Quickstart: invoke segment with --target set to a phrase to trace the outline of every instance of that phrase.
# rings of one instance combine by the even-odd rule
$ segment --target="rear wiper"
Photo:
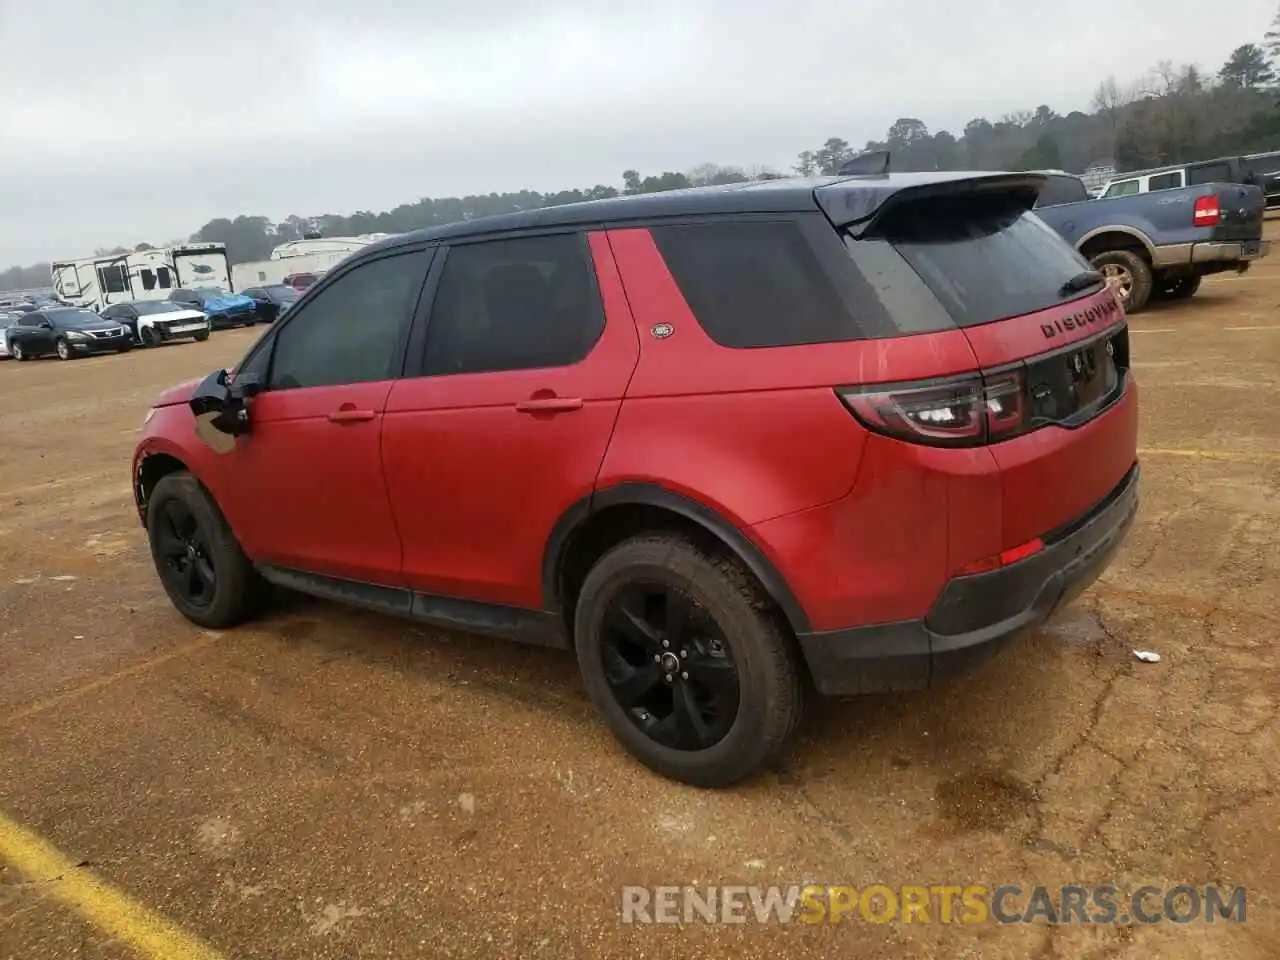
[[[1065,296],[1069,294],[1082,291],[1106,281],[1102,274],[1094,270],[1090,270],[1079,273],[1068,280],[1060,287],[1059,296]]]

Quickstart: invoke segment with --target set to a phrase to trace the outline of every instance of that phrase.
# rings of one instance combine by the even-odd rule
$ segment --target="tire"
[[[588,573],[579,595],[574,618],[577,657],[587,693],[621,744],[640,762],[666,777],[699,787],[726,787],[749,777],[775,756],[798,724],[802,706],[802,680],[784,624],[761,589],[735,560],[711,555],[679,535],[645,535],[626,541],[607,552]],[[675,632],[685,638],[666,650],[653,638],[668,632],[665,627],[634,643],[636,635],[617,629],[620,606],[635,597],[644,597],[647,611],[661,592],[687,606],[697,630]],[[687,722],[683,728],[693,739],[681,745],[669,742],[681,727],[676,706],[691,703],[701,723]],[[727,669],[733,673],[734,712],[730,718],[715,700],[714,687],[726,689]],[[628,698],[622,691],[629,686],[647,693]],[[719,678],[712,686],[703,685],[699,678]],[[701,732],[714,734],[699,743]],[[701,708],[708,704],[711,718]]]
[[[1151,268],[1141,256],[1127,250],[1112,250],[1095,255],[1091,261],[1092,265],[1104,274],[1110,284],[1116,287],[1116,293],[1127,314],[1137,314],[1148,304],[1153,288],[1153,277]]]
[[[68,361],[74,358],[74,354],[65,338],[58,338],[55,343],[55,351],[59,360]]]
[[[10,346],[9,351],[11,356],[15,361],[20,362],[26,361],[28,357],[24,351],[20,344],[15,343]]]
[[[122,346],[117,349],[117,353],[123,354],[132,351],[132,344],[127,344]]]
[[[149,497],[146,516],[148,539],[158,576],[173,605],[185,618],[207,629],[223,629],[235,626],[252,617],[260,608],[267,588],[243,551],[212,497],[189,472],[179,471],[162,477]],[[198,583],[199,594],[188,587]]]
[[[197,342],[203,342],[208,340],[210,335],[208,330],[201,331],[194,334],[194,340]]]

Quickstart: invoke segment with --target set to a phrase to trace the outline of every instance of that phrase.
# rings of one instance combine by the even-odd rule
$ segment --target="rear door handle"
[[[584,402],[579,398],[548,397],[542,398],[530,399],[516,404],[517,411],[524,413],[549,413],[570,412],[582,409]]]
[[[332,422],[342,424],[369,421],[374,419],[376,415],[374,410],[364,410],[346,406],[330,413],[327,418]]]

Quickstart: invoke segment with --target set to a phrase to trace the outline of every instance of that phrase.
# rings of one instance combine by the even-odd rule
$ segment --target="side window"
[[[36,327],[40,325],[45,319],[43,315],[38,313],[30,313],[23,316],[19,322],[20,326]]]
[[[162,266],[156,269],[157,281],[157,285],[162,289],[167,289],[171,287],[170,270],[166,267]]]
[[[412,317],[430,255],[417,251],[383,258],[365,263],[345,274],[299,310],[279,332],[271,366],[269,387],[276,390],[388,380],[397,375],[402,334]]]
[[[1189,185],[1201,184],[1215,182],[1234,182],[1236,178],[1232,174],[1231,166],[1226,163],[1210,163],[1187,169]]]
[[[125,292],[126,288],[125,276],[123,267],[119,263],[106,266],[101,266],[97,268],[98,277],[100,288],[107,293],[120,293]]]
[[[478,242],[449,248],[427,328],[424,369],[426,376],[569,366],[586,358],[604,330],[604,314],[585,237],[575,233]]]
[[[1108,198],[1115,197],[1137,195],[1140,191],[1140,181],[1135,179],[1113,183],[1107,190],[1104,196]]]
[[[1149,178],[1149,183],[1148,187],[1149,191],[1155,191],[1182,188],[1182,171],[1174,171],[1172,172],[1158,175],[1154,175]]]
[[[250,379],[263,384],[266,380],[271,358],[274,336],[270,336],[261,340],[252,348],[250,352],[235,368],[235,379]]]
[[[154,272],[149,268],[142,268],[140,271],[140,278],[142,282],[144,290],[149,291],[154,290],[156,286],[156,277]]]
[[[738,348],[767,347],[852,340],[859,336],[856,323],[798,224],[793,221],[727,221],[713,224],[663,226],[651,229],[656,244],[691,310],[708,336],[722,346]]]

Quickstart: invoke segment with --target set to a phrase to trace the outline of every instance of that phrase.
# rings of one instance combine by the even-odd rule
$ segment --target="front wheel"
[[[1153,277],[1151,268],[1141,256],[1128,250],[1113,250],[1098,254],[1092,258],[1091,263],[1103,276],[1128,314],[1136,314],[1146,306],[1151,295],[1153,286]]]
[[[140,339],[143,346],[149,348],[158,346],[160,342],[160,338],[154,329],[155,328],[149,327],[143,327],[140,333]]]
[[[575,612],[576,653],[588,695],[625,748],[649,768],[675,780],[702,787],[724,787],[749,777],[777,753],[799,720],[802,697],[801,678],[783,625],[756,583],[736,562],[709,554],[681,536],[649,535],[628,540],[610,551],[591,569],[582,587]]]
[[[230,628],[246,620],[256,612],[266,589],[212,498],[191,473],[180,471],[161,477],[148,499],[146,516],[148,537],[155,567],[170,601],[183,616],[200,626],[212,629]]]
[[[203,342],[209,340],[209,331],[205,330],[206,331],[201,331],[194,334],[194,340],[197,342]]]
[[[55,347],[57,357],[61,360],[66,361],[72,359],[73,353],[67,341],[60,337],[56,342]]]
[[[14,360],[19,362],[27,360],[28,358],[20,343],[14,343],[10,346],[9,351]]]

